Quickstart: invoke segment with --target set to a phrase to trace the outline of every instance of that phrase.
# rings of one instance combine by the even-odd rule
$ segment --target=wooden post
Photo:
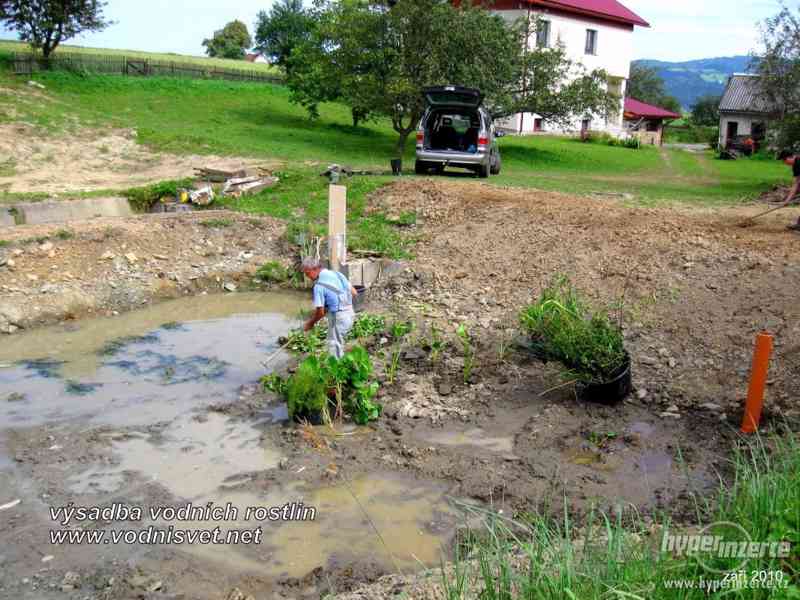
[[[331,184],[329,187],[329,252],[330,268],[335,271],[339,271],[342,265],[346,263],[346,198],[347,188],[341,185]]]

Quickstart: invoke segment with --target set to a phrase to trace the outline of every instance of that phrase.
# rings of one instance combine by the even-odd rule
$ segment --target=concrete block
[[[22,224],[36,224],[57,223],[92,219],[96,217],[116,217],[131,216],[133,212],[126,198],[88,198],[90,199],[20,203],[14,206],[20,215]]]
[[[402,263],[395,261],[385,259],[381,260],[365,259],[358,259],[347,262],[347,266],[348,278],[353,285],[360,286],[368,288],[375,284],[380,278],[401,271],[403,267]]]
[[[0,227],[9,227],[17,225],[13,214],[11,214],[9,210],[5,208],[0,208]]]

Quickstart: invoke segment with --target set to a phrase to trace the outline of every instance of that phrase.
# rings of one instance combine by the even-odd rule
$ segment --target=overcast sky
[[[742,54],[747,54],[756,47],[757,33],[756,23],[779,11],[779,0],[621,0],[624,4],[651,23],[651,29],[636,28],[634,58],[646,58],[675,61]],[[238,18],[251,28],[260,9],[269,9],[270,0],[237,0],[233,3],[214,0],[109,0],[107,15],[118,23],[103,32],[82,36],[69,42],[80,45],[201,55],[203,51],[201,42],[228,21]],[[13,38],[12,34],[0,30],[0,37]],[[790,6],[797,5],[797,1],[789,1]]]

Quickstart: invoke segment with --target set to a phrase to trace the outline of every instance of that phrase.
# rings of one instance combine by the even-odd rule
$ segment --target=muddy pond
[[[0,566],[12,566],[17,578],[0,575],[0,597],[36,585],[35,572],[59,576],[59,569],[80,569],[97,561],[129,565],[164,555],[191,566],[174,575],[182,588],[202,598],[213,586],[192,575],[257,576],[268,582],[304,577],[316,569],[368,562],[377,572],[408,571],[438,565],[462,516],[451,504],[451,485],[385,470],[311,484],[287,471],[287,459],[278,442],[289,426],[285,404],[269,405],[246,419],[208,410],[211,405],[234,401],[266,372],[262,362],[278,349],[277,338],[300,325],[299,312],[308,298],[290,294],[245,293],[179,299],[115,317],[70,322],[3,339],[0,358],[0,505],[21,498],[21,505],[0,512],[0,531],[18,540],[0,553]],[[141,507],[144,515],[118,521],[113,517],[98,525],[106,532],[181,530],[183,536],[217,531],[214,543],[171,543],[165,538],[130,537],[109,551],[107,538],[98,544],[51,544],[50,530],[80,530],[86,523],[53,519],[50,510],[70,504],[87,507]],[[151,507],[191,507],[225,508],[225,517],[198,515],[186,520],[148,512]],[[242,531],[258,537],[254,543],[241,542]],[[269,364],[274,369],[285,365],[288,355]]]

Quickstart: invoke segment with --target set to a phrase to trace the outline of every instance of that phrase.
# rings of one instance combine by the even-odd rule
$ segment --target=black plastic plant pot
[[[625,363],[615,372],[614,376],[605,382],[591,383],[587,383],[579,382],[576,386],[576,393],[579,400],[594,403],[608,405],[615,405],[621,402],[631,393],[632,389],[631,360],[629,356],[626,356]]]
[[[402,173],[402,159],[391,159],[390,163],[393,175],[398,176]]]
[[[362,312],[367,299],[367,288],[363,286],[354,286],[357,292],[357,295],[353,297],[353,307],[355,312],[358,313]]]
[[[293,416],[293,421],[297,423],[302,423],[306,422],[315,426],[324,425],[324,420],[323,413],[320,409],[319,411],[306,411],[295,413]]]

